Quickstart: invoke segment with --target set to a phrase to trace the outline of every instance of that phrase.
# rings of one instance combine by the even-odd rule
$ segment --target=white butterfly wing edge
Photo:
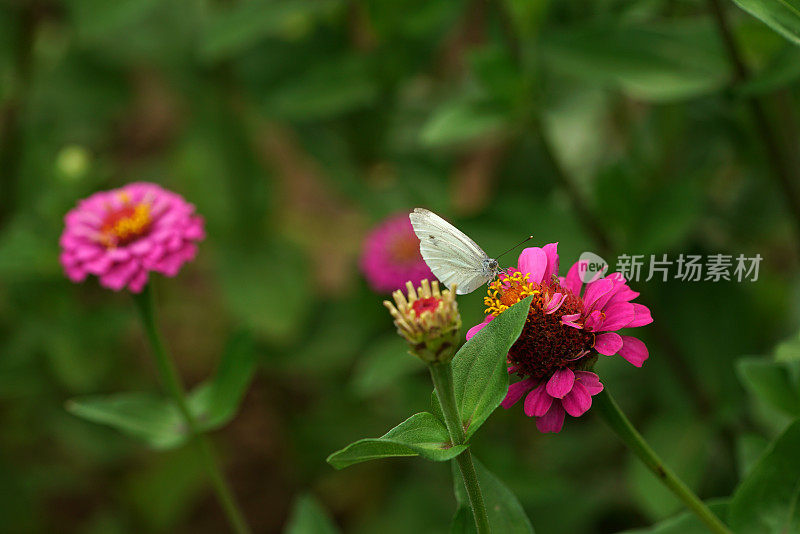
[[[436,214],[424,208],[415,208],[409,216],[413,228],[420,241],[420,253],[435,276],[447,287],[457,284],[456,294],[467,294],[491,280],[492,276],[485,273],[483,267],[484,260],[488,259],[488,255],[470,238],[451,224]]]

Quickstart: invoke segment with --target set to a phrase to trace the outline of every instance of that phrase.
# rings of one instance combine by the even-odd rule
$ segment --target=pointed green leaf
[[[436,110],[424,126],[421,135],[422,142],[429,146],[438,146],[468,142],[501,130],[507,123],[506,115],[498,106],[488,102],[482,102],[471,100],[458,99],[454,101],[444,103]]]
[[[379,438],[368,438],[357,441],[330,455],[327,460],[329,464],[338,469],[369,460],[381,458],[418,456],[435,461],[445,461],[453,458],[465,450],[467,446],[452,446],[447,429],[435,416],[427,412],[422,412],[412,416]]]
[[[468,506],[460,506],[456,512],[451,523],[450,534],[475,534],[477,531],[471,510]]]
[[[775,31],[796,45],[800,45],[800,1],[796,0],[733,0],[737,5],[748,13],[762,21]]]
[[[521,504],[511,490],[499,479],[473,456],[481,490],[482,490],[489,520],[493,532],[507,534],[534,534],[534,529]],[[460,507],[469,509],[469,501],[461,474],[455,462],[453,462],[454,490]],[[456,532],[474,532],[474,522],[470,514],[472,529],[463,529]],[[463,525],[457,513],[454,523],[458,520],[457,528]]]
[[[72,414],[93,422],[110,426],[126,434],[142,439],[154,448],[163,449],[171,448],[181,444],[187,438],[187,429],[176,407],[157,395],[148,393],[135,392],[101,396],[91,396],[73,399],[67,402],[66,409]]]
[[[508,390],[508,377],[506,359],[509,350],[521,333],[530,308],[532,297],[528,297],[503,312],[463,345],[452,361],[456,402],[468,439],[500,404]]]
[[[252,379],[256,366],[256,357],[254,343],[249,333],[240,333],[231,337],[227,345],[214,377],[209,381],[205,382],[192,391],[188,400],[191,411],[197,418],[200,429],[206,431],[220,428],[233,419]]]
[[[797,532],[800,527],[800,508],[797,501],[800,493],[800,421],[794,421],[770,446],[735,492],[730,505],[729,519],[734,531],[751,534],[764,534]]]
[[[340,532],[324,509],[316,499],[310,495],[303,495],[297,499],[294,505],[289,519],[284,530],[284,534],[336,534]]]
[[[725,86],[730,78],[730,68],[714,26],[707,19],[653,24],[595,24],[557,32],[542,40],[542,52],[545,63],[554,70],[580,77],[588,82],[599,82],[616,86],[635,97],[653,101],[672,101],[694,97],[715,91]]]
[[[752,393],[772,407],[791,416],[800,416],[800,390],[793,377],[791,368],[792,362],[777,362],[767,359],[754,357],[740,359],[737,363],[737,370],[744,386]]]

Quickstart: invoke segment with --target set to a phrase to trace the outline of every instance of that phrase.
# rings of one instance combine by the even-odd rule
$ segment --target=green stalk
[[[133,295],[163,383],[179,409],[191,434],[193,440],[199,449],[203,463],[211,480],[214,489],[234,532],[238,534],[250,534],[251,531],[225,479],[208,436],[200,432],[196,419],[189,410],[184,389],[174,362],[169,355],[156,324],[154,296],[149,283],[141,293]]]
[[[437,393],[444,417],[453,445],[461,445],[466,443],[466,435],[458,413],[455,397],[451,363],[430,363],[429,368],[434,387]],[[470,449],[468,448],[455,459],[462,475],[476,524],[478,534],[489,534],[491,530],[485,505],[474,464],[472,460]]]
[[[712,532],[719,534],[732,534],[728,528],[683,481],[678,478],[663,462],[629,421],[606,388],[593,398],[593,409],[600,414],[608,425],[627,446],[654,473],[656,477],[696,515],[708,528]]]

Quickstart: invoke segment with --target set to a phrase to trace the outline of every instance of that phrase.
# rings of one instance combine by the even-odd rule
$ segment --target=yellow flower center
[[[496,316],[526,297],[535,294],[534,301],[541,300],[541,291],[537,288],[537,284],[529,281],[529,273],[515,272],[502,280],[496,280],[489,285],[488,296],[484,297],[484,302],[486,309],[484,313]]]
[[[125,193],[119,193],[124,204],[119,208],[109,211],[105,218],[101,227],[101,240],[106,247],[113,247],[128,244],[145,234],[149,229],[152,220],[149,205],[145,203],[131,204],[129,196]]]

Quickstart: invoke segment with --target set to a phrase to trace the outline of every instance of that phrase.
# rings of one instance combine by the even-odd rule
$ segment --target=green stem
[[[430,374],[436,390],[445,420],[453,445],[461,445],[466,443],[466,435],[458,413],[455,397],[451,363],[433,363],[429,365]],[[483,497],[474,464],[472,460],[470,449],[468,448],[455,459],[459,467],[466,488],[476,525],[478,534],[490,533],[491,529]]]
[[[676,496],[706,525],[711,532],[722,534],[732,534],[728,528],[705,504],[697,495],[666,466],[631,423],[621,410],[606,388],[600,393],[594,397],[593,407],[617,435],[639,458],[672,493]]]
[[[154,296],[149,283],[140,294],[134,296],[146,334],[155,358],[162,381],[178,407],[192,436],[200,452],[203,463],[211,479],[212,484],[219,500],[234,531],[238,534],[250,534],[250,529],[225,479],[208,436],[200,431],[196,420],[190,411],[187,402],[185,392],[176,367],[168,353],[156,323]]]

